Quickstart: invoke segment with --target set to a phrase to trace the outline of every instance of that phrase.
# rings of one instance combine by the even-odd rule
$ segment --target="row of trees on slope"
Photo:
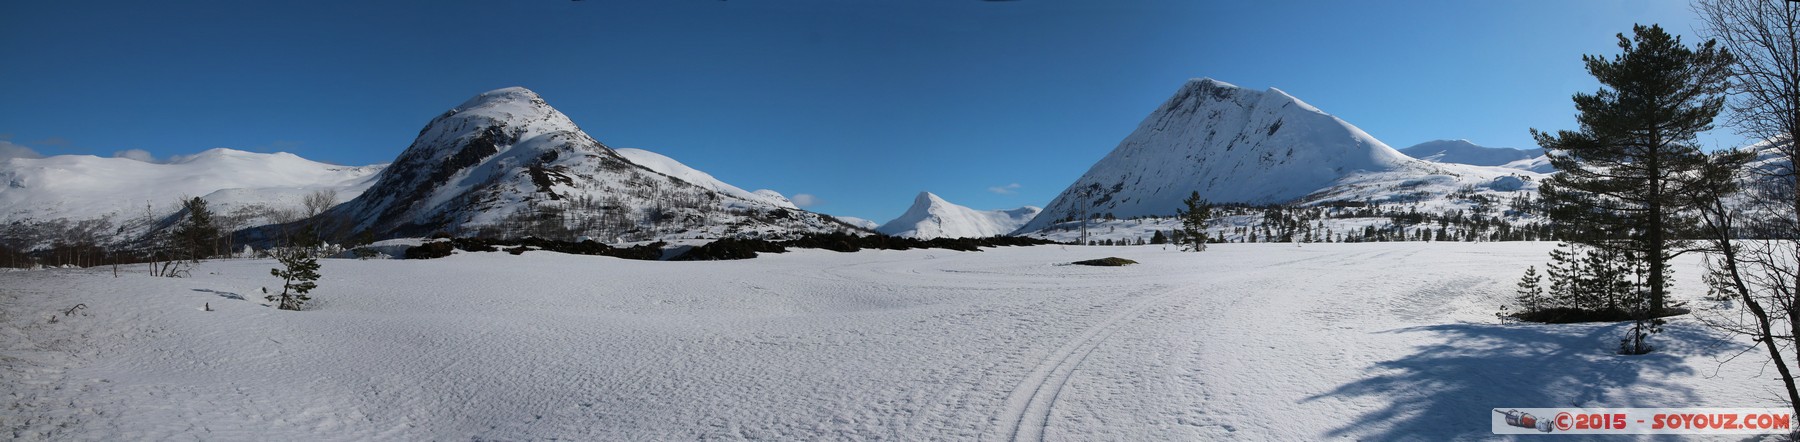
[[[1639,354],[1653,350],[1645,339],[1660,327],[1656,317],[1681,312],[1679,303],[1670,302],[1670,260],[1686,253],[1704,253],[1709,266],[1703,278],[1713,299],[1733,300],[1733,312],[1699,318],[1720,329],[1749,337],[1760,346],[1782,379],[1790,404],[1800,413],[1800,391],[1794,380],[1796,343],[1800,336],[1800,191],[1800,176],[1793,170],[1800,157],[1794,141],[1800,132],[1800,3],[1756,0],[1699,0],[1695,5],[1710,40],[1690,47],[1656,25],[1634,27],[1632,36],[1619,35],[1620,55],[1583,57],[1587,69],[1603,86],[1597,92],[1575,94],[1578,130],[1532,133],[1560,173],[1540,187],[1540,195],[1557,236],[1568,243],[1556,249],[1544,275],[1529,267],[1520,282],[1518,305],[1535,312],[1562,310],[1623,312],[1636,324],[1621,342],[1622,353]],[[1704,153],[1696,138],[1727,110],[1730,125],[1744,135],[1767,142],[1776,159],[1747,168],[1753,152],[1732,150]]]

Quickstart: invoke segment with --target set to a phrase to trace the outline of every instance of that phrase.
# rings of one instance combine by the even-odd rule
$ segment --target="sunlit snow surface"
[[[520,439],[636,440],[741,439],[1159,440],[1488,439],[1493,407],[1779,407],[1778,385],[1754,352],[1727,363],[1746,343],[1721,339],[1686,317],[1674,320],[1650,356],[1615,356],[1624,325],[1498,325],[1493,315],[1526,265],[1542,263],[1549,243],[1373,243],[1365,244],[1220,244],[1199,255],[1148,247],[1038,247],[962,252],[939,250],[837,252],[804,250],[745,261],[649,262],[537,252],[460,254],[436,261],[327,260],[311,311],[277,311],[258,302],[261,287],[276,287],[266,260],[202,263],[188,279],[151,278],[138,268],[28,271],[0,272],[0,391],[9,403],[0,417],[8,435],[25,439],[415,440]],[[1678,261],[1676,298],[1693,300],[1702,291],[1697,260]],[[1117,269],[1062,265],[1110,255],[1142,263]]]

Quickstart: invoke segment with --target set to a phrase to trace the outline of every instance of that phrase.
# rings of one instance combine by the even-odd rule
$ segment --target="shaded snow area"
[[[1662,349],[1636,358],[1613,354],[1625,325],[1498,325],[1493,315],[1526,265],[1542,263],[1551,243],[1219,244],[1198,255],[1145,247],[1028,247],[962,253],[939,250],[837,252],[806,250],[730,262],[650,262],[546,253],[462,253],[439,260],[325,260],[313,310],[285,313],[257,302],[272,261],[207,261],[185,279],[151,278],[134,269],[115,279],[109,268],[0,272],[0,389],[9,403],[0,423],[16,439],[186,440],[534,439],[631,440],[737,439],[1060,440],[1488,440],[1494,407],[1779,407],[1778,383],[1753,354],[1720,363],[1745,348],[1681,317],[1656,339]],[[1698,297],[1700,270],[1692,259],[1678,262],[1677,297]],[[1142,263],[1118,268],[1068,266],[1069,262],[1110,255]]]

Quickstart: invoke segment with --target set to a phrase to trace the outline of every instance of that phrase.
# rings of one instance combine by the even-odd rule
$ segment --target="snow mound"
[[[988,237],[1008,234],[1033,219],[1042,209],[1030,206],[1008,210],[981,211],[951,203],[930,192],[921,192],[915,199],[914,203],[904,214],[876,228],[877,232],[893,236],[927,239],[940,238]]]

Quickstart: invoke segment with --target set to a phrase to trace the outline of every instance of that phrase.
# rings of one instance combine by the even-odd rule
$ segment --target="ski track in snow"
[[[1011,440],[1044,440],[1044,430],[1050,425],[1056,401],[1082,363],[1123,326],[1126,321],[1138,315],[1164,297],[1160,296],[1140,303],[1135,306],[1103,320],[1077,337],[1048,358],[1041,360],[1019,387],[1010,394],[1002,421],[1012,421],[1009,432]]]
[[[1385,244],[1227,244],[1196,255],[1157,247],[1028,247],[965,253],[941,250],[835,252],[807,250],[730,262],[644,262],[537,252],[464,254],[433,261],[326,260],[314,310],[279,312],[258,303],[269,261],[208,261],[186,279],[149,278],[136,269],[116,280],[106,268],[0,273],[0,395],[7,400],[0,424],[15,439],[259,439],[270,440],[577,439],[1138,440],[1489,439],[1487,407],[1566,406],[1769,406],[1777,387],[1753,358],[1718,363],[1741,346],[1716,339],[1688,320],[1675,321],[1660,353],[1629,360],[1611,354],[1620,325],[1498,326],[1492,316],[1525,265],[1541,263],[1550,244],[1389,243]],[[1123,256],[1143,263],[1117,269],[1070,266],[1071,260]],[[1680,262],[1678,294],[1699,290],[1697,260]],[[78,302],[89,306],[72,317],[61,313]]]

